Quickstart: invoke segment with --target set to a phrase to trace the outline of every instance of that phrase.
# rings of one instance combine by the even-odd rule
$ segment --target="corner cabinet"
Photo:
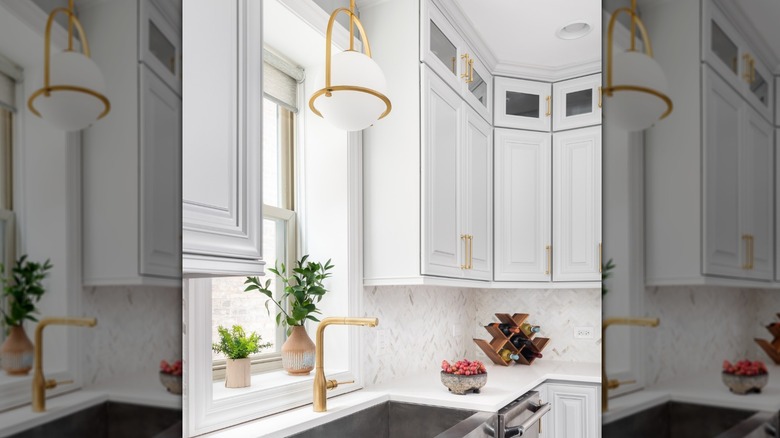
[[[153,14],[159,26],[165,28],[169,43],[175,53],[180,45],[181,23],[179,13],[182,4],[175,1],[155,0],[141,0],[122,2],[102,2],[88,5],[80,10],[80,18],[86,28],[90,29],[92,58],[100,65],[105,77],[112,110],[107,116],[83,132],[82,178],[83,228],[83,282],[85,286],[144,285],[181,287],[181,219],[179,205],[181,197],[181,120],[182,102],[176,76],[162,79],[146,61],[144,46],[139,46],[147,29],[141,24]]]
[[[599,438],[601,434],[599,387],[593,385],[557,382],[553,383],[546,383],[535,389],[540,393],[541,401],[551,403],[551,410],[542,420],[539,436],[543,438]]]
[[[199,28],[184,28],[185,38],[194,50],[187,51],[183,87],[188,103],[183,114],[183,180],[182,213],[184,274],[256,275],[262,273],[262,213],[261,166],[262,122],[262,65],[261,52],[262,42],[261,3],[242,0],[231,0],[217,8],[210,7],[207,0],[187,0],[184,10],[184,21],[210,23],[209,33]]]
[[[559,82],[553,84],[553,131],[559,131],[601,124],[602,114],[602,79],[601,74],[597,74]]]
[[[437,75],[423,65],[421,74],[423,87],[422,110],[422,137],[424,146],[422,168],[423,193],[422,200],[422,260],[421,273],[425,275],[490,280],[492,276],[492,127],[480,117]]]

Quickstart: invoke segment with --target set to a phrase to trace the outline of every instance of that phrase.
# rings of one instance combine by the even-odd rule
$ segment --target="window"
[[[263,103],[263,256],[270,267],[277,263],[291,266],[297,258],[297,243],[295,197],[295,117],[298,82],[267,62],[264,66],[264,92],[266,96]],[[275,324],[275,309],[272,303],[267,304],[271,314],[266,311],[267,297],[259,293],[243,293],[245,277],[217,277],[211,279],[212,321],[212,341],[218,342],[217,327],[222,326],[229,328],[234,325],[241,325],[247,333],[256,332],[261,335],[263,342],[271,342],[272,346],[252,356],[252,372],[257,373],[281,369],[281,346],[286,338],[285,330]],[[225,358],[223,354],[212,353],[214,380],[223,380],[225,373]],[[275,291],[277,297],[281,296],[282,290],[274,275],[270,274],[265,277],[271,281],[271,289]]]
[[[13,213],[13,190],[12,143],[13,127],[15,108],[15,101],[14,97],[16,84],[12,78],[0,73],[0,264],[5,268],[0,274],[5,277],[9,277],[15,256],[14,250],[15,240]],[[4,339],[5,331],[0,329],[0,340]],[[0,308],[4,308],[5,300],[0,300]]]

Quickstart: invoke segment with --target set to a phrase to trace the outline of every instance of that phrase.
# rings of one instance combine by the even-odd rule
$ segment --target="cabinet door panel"
[[[601,279],[599,260],[601,237],[601,127],[597,126],[553,134],[553,281],[597,281]]]
[[[461,108],[462,102],[459,95],[430,70],[423,66],[422,132],[423,146],[423,154],[422,239],[422,274],[455,277],[460,277],[464,274],[461,269],[462,251],[466,243],[460,236],[464,233],[460,222],[461,201],[458,175],[459,171],[459,161],[458,146],[461,140]]]
[[[478,60],[472,50],[467,49],[470,59],[470,63],[467,77],[463,79],[463,85],[462,94],[465,100],[488,122],[492,122],[493,96],[493,87],[492,89],[493,78],[488,69]]]
[[[765,280],[773,279],[774,260],[773,235],[774,194],[773,189],[773,160],[774,138],[773,127],[751,108],[745,112],[745,120],[740,166],[740,184],[741,224],[742,232],[752,235],[751,269],[745,272],[747,277]]]
[[[466,70],[464,66],[465,60],[461,57],[464,52],[463,45],[458,34],[437,7],[429,1],[423,0],[421,4],[422,11],[420,48],[421,60],[454,89],[459,90],[464,82],[461,76]]]
[[[601,75],[597,74],[553,84],[553,105],[555,109],[553,113],[553,130],[558,131],[599,124],[601,123],[601,100],[600,95]]]
[[[745,272],[742,267],[744,246],[742,242],[739,221],[739,211],[746,206],[741,205],[739,194],[739,156],[740,132],[743,102],[740,96],[712,70],[705,68],[703,80],[704,88],[704,106],[707,110],[704,122],[703,144],[704,156],[704,213],[703,274],[743,277]]]
[[[552,403],[552,408],[549,414],[548,424],[550,425],[549,436],[555,438],[596,438],[600,436],[600,422],[598,404],[598,389],[594,386],[589,386],[554,384],[547,384],[548,401]]]
[[[169,7],[164,10],[160,8],[159,1],[151,0],[141,0],[140,3],[139,58],[174,90],[177,94],[181,94],[181,26],[180,17],[171,16],[175,7]]]
[[[500,77],[496,77],[495,81],[494,114],[494,124],[498,127],[525,129],[550,132],[551,128],[552,102],[551,85],[547,83]]]
[[[495,244],[496,250],[495,281],[549,281],[551,268],[548,263],[547,246],[551,245],[551,222],[552,202],[551,183],[552,179],[551,162],[551,135],[547,133],[532,132],[504,129],[495,129],[495,203]]]
[[[475,279],[488,280],[492,279],[493,234],[492,176],[493,162],[492,155],[493,145],[492,127],[473,110],[464,105],[464,127],[463,156],[461,168],[463,173],[465,204],[464,230],[473,237],[470,242],[470,268],[464,272],[466,277]]]
[[[141,211],[140,274],[177,278],[181,277],[181,219],[179,206],[181,181],[180,173],[181,129],[181,99],[159,78],[145,66],[140,64],[141,115],[141,178],[140,183],[141,197]]]

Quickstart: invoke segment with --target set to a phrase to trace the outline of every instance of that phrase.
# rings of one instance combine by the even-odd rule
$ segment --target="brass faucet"
[[[46,403],[45,390],[54,388],[59,384],[73,384],[72,380],[59,382],[53,379],[46,380],[43,373],[43,329],[49,325],[64,325],[94,327],[98,321],[94,318],[82,318],[54,317],[41,319],[36,328],[35,334],[34,357],[34,374],[32,382],[32,406],[33,412],[44,412]]]
[[[325,379],[323,362],[324,360],[324,329],[329,325],[350,325],[374,327],[378,325],[378,318],[335,317],[329,317],[323,319],[318,326],[316,334],[316,351],[315,374],[313,393],[313,408],[314,412],[324,412],[327,410],[326,391],[330,389],[334,389],[340,384],[354,383],[354,381],[340,382]]]
[[[619,381],[615,379],[609,380],[606,373],[606,363],[605,359],[606,355],[606,351],[605,333],[607,328],[611,325],[641,326],[652,327],[657,327],[661,321],[657,318],[606,318],[602,324],[602,408],[602,412],[608,411],[608,391],[617,388],[623,384],[627,384],[636,383],[636,381]]]

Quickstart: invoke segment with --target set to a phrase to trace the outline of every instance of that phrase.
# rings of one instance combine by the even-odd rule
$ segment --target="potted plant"
[[[28,255],[22,255],[16,263],[11,272],[11,278],[0,277],[3,298],[6,302],[6,308],[2,309],[3,321],[7,328],[8,336],[0,349],[0,356],[3,368],[8,375],[27,375],[32,367],[34,346],[25,333],[23,323],[27,320],[37,322],[37,318],[33,315],[38,313],[36,306],[45,291],[42,282],[52,267],[48,259],[43,264],[26,260]],[[0,265],[0,272],[5,271]]]
[[[221,326],[217,327],[220,339],[219,343],[213,343],[212,348],[215,352],[227,355],[226,368],[226,377],[225,386],[229,388],[236,388],[247,387],[251,385],[251,361],[249,355],[259,352],[261,349],[271,347],[271,343],[262,343],[261,336],[254,332],[247,336],[243,328],[239,325],[233,325],[231,331]]]
[[[308,375],[314,367],[316,348],[306,332],[304,324],[307,320],[320,322],[313,314],[320,314],[317,305],[322,299],[327,290],[322,283],[332,275],[328,272],[334,267],[330,259],[323,264],[307,260],[310,256],[306,255],[296,262],[296,267],[292,269],[292,273],[288,274],[287,268],[283,263],[268,270],[278,277],[284,286],[282,297],[278,301],[274,299],[274,293],[269,289],[271,282],[270,278],[263,285],[257,277],[247,277],[245,292],[258,291],[270,298],[266,303],[266,309],[270,312],[268,305],[272,301],[278,309],[276,320],[277,325],[286,326],[288,337],[281,349],[282,363],[285,370],[292,375]]]

